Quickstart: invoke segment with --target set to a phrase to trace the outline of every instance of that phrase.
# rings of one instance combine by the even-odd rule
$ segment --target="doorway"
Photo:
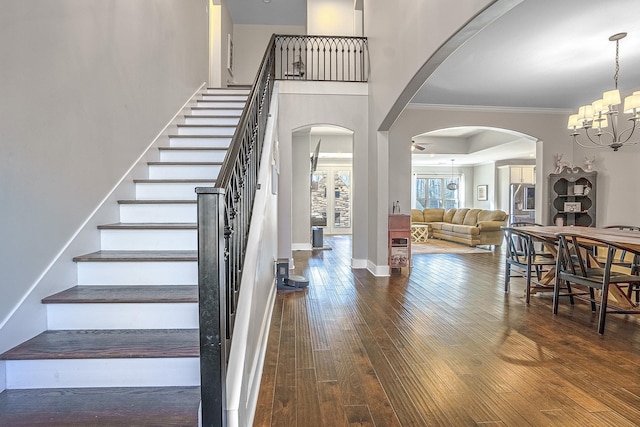
[[[352,130],[327,124],[316,124],[297,129],[292,133],[292,181],[291,185],[292,197],[292,250],[310,250],[312,246],[313,227],[321,227],[323,235],[351,234],[353,226],[353,196],[355,186],[352,165],[354,134]]]
[[[338,234],[351,234],[352,230],[351,181],[352,174],[351,167],[325,166],[317,168],[311,177],[311,227],[324,227],[324,233],[329,235]]]

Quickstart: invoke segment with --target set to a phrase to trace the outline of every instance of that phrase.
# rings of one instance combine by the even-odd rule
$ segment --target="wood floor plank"
[[[282,308],[280,337],[270,335],[263,391],[254,426],[309,426],[308,420],[292,413],[297,403],[316,412],[314,394],[323,425],[406,426],[458,426],[462,425],[505,426],[614,426],[640,425],[640,320],[622,316],[608,315],[606,335],[600,337],[595,330],[596,318],[586,304],[561,302],[560,314],[552,316],[550,297],[540,292],[526,305],[523,279],[512,278],[510,293],[504,293],[504,258],[500,249],[478,254],[426,254],[413,256],[413,268],[393,271],[390,277],[375,277],[365,270],[352,270],[349,236],[326,236],[325,242],[333,251],[294,252],[296,273],[308,277],[311,283],[306,291],[276,296]],[[297,376],[291,377],[291,366],[298,365]],[[266,404],[272,396],[273,406]],[[315,386],[310,378],[315,373]]]

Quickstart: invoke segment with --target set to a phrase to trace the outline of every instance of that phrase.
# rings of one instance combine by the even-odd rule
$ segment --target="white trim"
[[[291,248],[292,251],[311,251],[312,249],[312,244],[310,243],[292,243]]]
[[[366,269],[368,265],[368,263],[366,259],[358,259],[352,258],[351,264],[351,268],[354,269]]]
[[[283,80],[279,82],[279,95],[295,94],[318,95],[318,96],[327,95],[342,95],[340,96],[351,95],[368,96],[368,83],[350,82],[323,82],[305,81]]]
[[[375,264],[371,261],[367,259],[367,268],[370,273],[377,277],[383,277],[390,276],[390,269],[388,265],[385,265],[379,266]]]
[[[4,361],[0,361],[0,393],[2,393],[6,388],[6,362]]]
[[[542,114],[564,114],[562,115],[572,114],[573,110],[556,108],[539,108],[517,107],[489,106],[461,105],[439,104],[431,104],[409,103],[406,108],[408,109],[431,110],[441,110],[470,111],[475,112],[479,111],[505,113],[520,113],[529,114],[533,113]]]
[[[164,136],[167,129],[184,110],[198,93],[207,85],[205,81],[198,88],[176,113],[167,123],[138,158],[133,163],[97,206],[89,215],[47,266],[32,284],[23,296],[9,312],[5,318],[0,321],[0,330],[4,327],[11,318],[32,293],[40,282],[59,260],[76,238],[84,229],[98,211],[102,208],[105,203],[139,163],[158,140],[160,137]]]

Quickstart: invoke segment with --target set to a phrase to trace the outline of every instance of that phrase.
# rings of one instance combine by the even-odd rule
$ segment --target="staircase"
[[[197,413],[200,396],[197,284],[197,213],[195,187],[214,185],[249,91],[246,87],[229,89],[208,89],[199,95],[197,103],[177,126],[177,134],[168,136],[169,146],[159,147],[159,162],[148,162],[148,178],[134,180],[136,199],[119,201],[120,223],[100,225],[101,251],[74,257],[77,266],[77,285],[44,299],[47,308],[48,330],[1,355],[6,362],[7,390],[0,394],[0,425],[93,425],[197,425]]]

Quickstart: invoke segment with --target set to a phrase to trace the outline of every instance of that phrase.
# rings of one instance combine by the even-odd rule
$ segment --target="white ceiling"
[[[230,10],[234,23],[238,24],[259,25],[287,25],[306,26],[306,0],[271,0],[267,2],[263,0],[227,0],[227,4]]]
[[[629,32],[628,36],[620,42],[620,62],[619,87],[624,95],[640,88],[640,0],[524,0],[509,12],[484,29],[458,49],[432,74],[412,100],[412,104],[483,106],[505,108],[554,109],[568,113],[600,97],[603,91],[612,89],[615,64],[615,43],[608,40],[611,35],[620,32]],[[254,24],[306,25],[306,0],[271,0],[270,4],[259,0],[227,0],[235,23]],[[443,157],[431,161],[428,154],[418,154],[416,161],[439,163],[459,155],[457,164],[477,164],[485,162],[490,152],[491,160],[510,158],[527,158],[532,153],[515,148],[520,137],[515,135],[512,140],[501,144],[505,150],[493,147],[453,156],[439,148],[435,154]],[[469,130],[468,139],[479,138],[477,131]],[[520,142],[534,151],[535,141]],[[461,138],[439,134],[437,138]],[[468,148],[474,146],[467,141]]]

